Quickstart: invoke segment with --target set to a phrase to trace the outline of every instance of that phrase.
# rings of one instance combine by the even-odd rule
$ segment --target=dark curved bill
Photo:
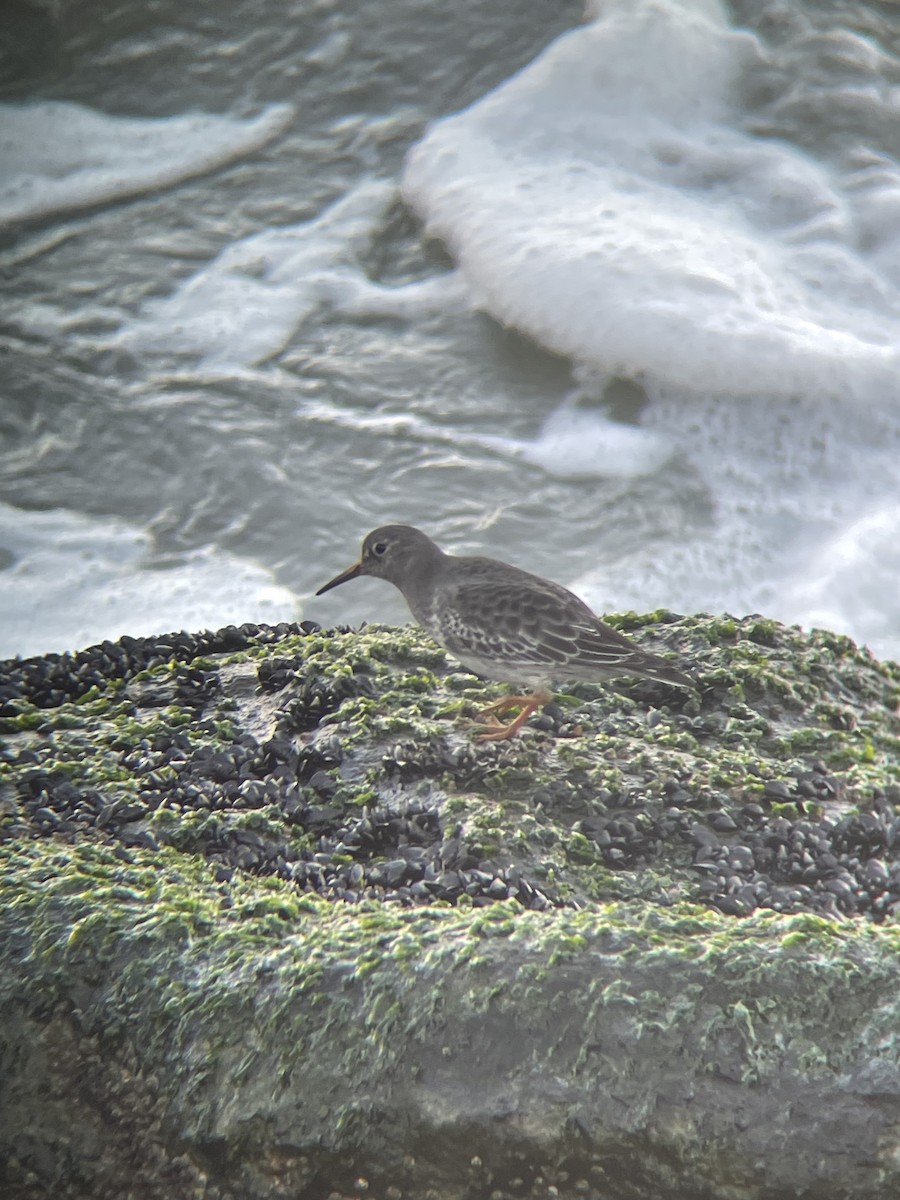
[[[359,575],[362,568],[362,563],[361,561],[354,564],[327,583],[316,592],[316,596],[319,596],[331,589]]]

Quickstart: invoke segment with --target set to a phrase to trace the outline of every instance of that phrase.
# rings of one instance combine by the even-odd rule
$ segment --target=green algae
[[[900,672],[895,664],[879,664],[845,638],[818,631],[808,636],[761,618],[679,618],[664,612],[610,618],[620,629],[647,630],[673,649],[678,638],[708,696],[702,709],[656,708],[654,725],[647,722],[645,706],[620,692],[578,684],[559,699],[585,732],[555,741],[531,727],[514,744],[477,746],[462,722],[503,690],[454,671],[446,656],[417,629],[387,630],[373,626],[356,633],[290,637],[245,651],[195,659],[191,666],[213,671],[228,663],[290,661],[295,681],[305,687],[322,684],[338,701],[318,727],[341,738],[346,769],[331,803],[340,809],[360,808],[381,799],[385,784],[383,764],[369,762],[355,779],[351,763],[381,744],[445,792],[446,810],[489,859],[526,861],[536,877],[554,880],[564,896],[576,894],[595,900],[661,893],[681,900],[690,889],[677,873],[678,859],[624,873],[609,871],[593,842],[554,814],[552,801],[536,813],[534,796],[553,791],[562,780],[585,811],[607,813],[658,800],[661,781],[688,777],[700,809],[726,808],[762,794],[762,778],[799,774],[816,758],[845,773],[847,801],[864,803],[868,792],[898,779],[900,739],[895,709],[900,695]],[[97,788],[111,798],[133,797],[143,786],[164,790],[173,780],[173,770],[155,759],[154,743],[180,730],[187,736],[186,755],[227,751],[243,721],[235,699],[217,696],[204,714],[204,733],[198,736],[195,713],[175,701],[146,714],[115,680],[55,709],[35,710],[22,701],[9,731],[42,728],[37,760],[86,788]],[[184,853],[197,846],[206,824],[215,820],[306,846],[309,840],[286,829],[275,808],[250,809],[254,816],[175,812],[160,801],[152,825]],[[460,768],[453,764],[457,751],[433,774],[424,749],[442,741],[469,743]],[[129,684],[177,682],[187,665],[173,659],[142,672]],[[0,779],[13,780],[16,768],[0,761]],[[840,671],[842,695],[832,700],[834,670]],[[416,789],[400,781],[391,785],[399,795]]]
[[[493,1108],[499,1096],[514,1103],[513,1130],[540,1129],[550,1158],[562,1155],[573,1120],[593,1130],[604,1161],[629,1162],[627,1147],[641,1121],[656,1125],[654,1148],[675,1178],[714,1181],[744,1168],[729,1139],[730,1113],[700,1141],[689,1114],[707,1110],[699,1095],[708,1080],[715,1112],[723,1075],[745,1103],[788,1078],[833,1081],[867,1056],[888,1062],[900,1007],[895,984],[900,935],[896,928],[814,917],[759,914],[739,922],[690,904],[654,905],[643,899],[536,913],[509,901],[479,909],[435,905],[408,910],[369,902],[350,907],[303,895],[283,881],[240,875],[224,883],[194,855],[169,847],[153,854],[133,849],[127,862],[103,844],[37,841],[0,847],[0,990],[8,1013],[13,999],[48,1017],[61,1007],[73,1012],[77,1037],[99,1037],[104,1059],[128,1061],[130,1074],[164,1079],[167,1120],[183,1150],[221,1140],[232,1163],[272,1164],[274,1146],[286,1137],[324,1172],[330,1154],[400,1164],[409,1147],[384,1152],[384,1129],[420,1130],[418,1170],[496,1156],[479,1123],[503,1136]],[[659,1126],[660,1081],[669,1078],[688,1081],[694,1100],[677,1129]],[[461,1132],[454,1135],[452,1096],[462,1097]],[[245,1195],[261,1196],[272,1190],[265,1178]],[[627,1109],[627,1125],[620,1131],[612,1114]],[[646,1164],[648,1148],[641,1141],[631,1151]],[[602,1102],[608,1095],[614,1105],[601,1124]],[[549,1106],[541,1081],[554,1083]]]
[[[473,710],[493,698],[500,689],[476,685],[455,673],[447,674],[447,657],[415,629],[388,631],[370,626],[359,633],[288,638],[271,647],[263,646],[222,657],[225,662],[296,656],[296,671],[305,681],[326,680],[330,688],[364,678],[370,686],[367,694],[349,693],[325,720],[352,743],[380,736],[390,737],[405,733],[427,737],[452,730],[451,718],[471,703]],[[886,739],[883,730],[861,731],[857,749],[844,738],[838,749],[832,728],[846,707],[829,700],[803,669],[805,659],[831,668],[834,653],[842,657],[841,669],[872,670],[872,659],[844,639],[818,634],[810,641],[775,624],[757,619],[745,623],[744,638],[738,638],[739,624],[732,619],[683,618],[676,624],[667,613],[669,636],[677,629],[692,641],[701,630],[716,648],[699,666],[702,685],[714,687],[726,680],[742,680],[737,689],[745,693],[749,680],[768,698],[766,703],[815,699],[814,721],[786,729],[784,717],[767,716],[733,696],[724,696],[725,739],[740,738],[744,748],[756,741],[777,753],[842,754],[880,771],[896,767],[897,737]],[[695,755],[699,746],[712,760],[720,749],[693,729],[667,721],[650,728],[626,720],[636,706],[624,695],[594,690],[586,711],[600,720],[626,719],[625,737],[609,748],[613,756],[627,757],[636,737],[640,736],[657,762],[662,748]],[[97,709],[98,699],[83,698],[75,705],[41,713],[44,721],[62,733],[74,707],[114,723],[119,743],[134,742],[180,726],[190,727],[193,714],[182,706],[170,705],[144,721],[128,715],[121,709]],[[868,694],[879,699],[880,722],[893,697],[900,697],[896,669],[881,665],[882,693],[870,681]],[[173,661],[141,674],[153,678],[176,677],[182,665]],[[516,748],[524,772],[533,768],[527,758],[532,744],[528,734]],[[659,613],[641,619],[632,613],[622,626],[639,629],[661,618]],[[560,751],[567,769],[578,769],[579,749]],[[727,664],[716,665],[724,630],[728,633]],[[238,726],[221,718],[220,737],[224,743]],[[785,662],[785,669],[772,669],[772,650]],[[720,766],[719,774],[734,775],[734,764]],[[571,694],[563,702],[576,706],[584,700]],[[579,685],[582,696],[593,689]],[[674,758],[665,770],[679,766]]]
[[[422,974],[440,970],[460,998],[458,971],[475,972],[460,995],[474,1016],[493,1004],[509,1010],[522,1003],[540,975],[568,962],[585,968],[579,982],[595,1011],[624,1004],[639,1012],[642,1030],[671,1028],[712,1000],[707,986],[721,994],[704,1028],[738,1027],[755,1050],[749,1069],[756,1080],[784,1068],[774,1031],[810,1030],[810,994],[860,1010],[862,995],[879,991],[894,996],[899,930],[803,915],[758,914],[739,923],[690,905],[648,909],[634,903],[600,903],[590,910],[527,913],[511,901],[475,911],[436,906],[405,910],[377,905],[335,906],[276,880],[237,876],[227,883],[217,882],[211,869],[174,849],[133,853],[134,862],[124,863],[105,847],[35,844],[0,850],[0,921],[9,967],[14,962],[45,1005],[65,997],[72,975],[101,974],[105,981],[95,1000],[107,1022],[111,1011],[140,1009],[147,1060],[173,1035],[181,1051],[196,1034],[195,1022],[218,1024],[251,1005],[263,978],[289,983],[273,1012],[255,1009],[254,1023],[294,1061],[323,1030],[305,1027],[309,1013],[293,1003],[325,987],[331,1005],[341,1006],[340,979],[370,985],[359,1041],[345,1051],[360,1065],[392,1052],[387,1032],[403,1014],[405,1037],[425,1037],[435,1011],[436,995],[420,996],[415,987]],[[529,968],[523,976],[481,984],[477,974],[507,940]],[[685,993],[674,1008],[669,990],[654,990],[649,981],[687,968],[697,997],[693,1011]],[[831,1045],[821,1064],[836,1072],[860,1052],[849,1031],[840,1044]],[[641,985],[616,976],[615,959],[638,957],[648,976]],[[101,1015],[88,1005],[82,1015],[89,1026]],[[895,1019],[900,999],[890,1007]],[[890,1023],[886,1012],[877,1027]]]
[[[621,691],[576,684],[560,701],[577,724],[575,736],[554,739],[529,726],[514,744],[478,746],[465,722],[503,690],[454,671],[446,656],[418,630],[369,627],[357,633],[301,636],[201,660],[204,669],[277,660],[290,666],[292,695],[322,688],[328,700],[317,729],[339,739],[345,757],[330,804],[344,812],[421,795],[441,804],[486,858],[523,864],[537,879],[552,880],[563,897],[620,898],[645,894],[680,899],[690,894],[694,878],[680,874],[687,862],[680,846],[662,847],[660,861],[613,873],[591,839],[574,828],[578,816],[556,811],[560,798],[583,814],[605,815],[662,803],[662,782],[688,779],[698,812],[728,809],[764,795],[763,779],[803,774],[816,759],[843,773],[844,804],[864,805],[872,790],[898,780],[900,737],[894,710],[900,687],[897,666],[877,663],[846,640],[819,632],[809,637],[760,618],[679,618],[665,612],[612,618],[623,629],[648,630],[695,668],[704,700],[650,709]],[[243,726],[246,704],[217,694],[203,712],[202,730],[195,712],[174,700],[146,712],[137,685],[177,683],[188,665],[173,659],[142,672],[126,689],[114,681],[56,709],[39,712],[38,766],[63,772],[78,787],[98,789],[108,800],[135,798],[146,789],[159,793],[148,811],[149,828],[181,849],[198,848],[213,819],[167,803],[165,794],[177,778],[157,747],[179,732],[187,758],[227,752]],[[264,798],[245,802],[249,812],[263,812],[257,825],[231,812],[215,817],[221,828],[250,828],[301,849],[310,841],[290,828]],[[14,780],[15,766],[0,762],[0,780]],[[841,695],[832,699],[834,669],[840,670]],[[13,721],[38,718],[24,710]]]

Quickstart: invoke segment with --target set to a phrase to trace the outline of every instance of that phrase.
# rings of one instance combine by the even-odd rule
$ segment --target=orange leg
[[[537,691],[527,695],[512,695],[504,697],[487,706],[479,716],[479,720],[486,720],[490,723],[478,736],[477,741],[497,741],[512,738],[533,713],[537,709],[547,703],[551,697],[549,692]],[[518,706],[522,710],[510,723],[502,724],[494,715]]]

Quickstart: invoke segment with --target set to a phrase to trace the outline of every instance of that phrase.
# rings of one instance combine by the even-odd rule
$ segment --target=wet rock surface
[[[322,631],[311,623],[107,643],[80,653],[4,664],[0,713],[7,740],[4,835],[99,836],[126,848],[171,845],[200,854],[226,879],[235,870],[278,877],[331,899],[411,904],[470,897],[477,905],[510,898],[537,909],[629,894],[635,879],[659,875],[657,902],[688,898],[740,917],[757,909],[892,918],[900,901],[900,790],[895,758],[900,739],[898,675],[831,634],[810,645],[773,623],[752,619],[696,625],[684,656],[698,668],[699,696],[650,683],[614,691],[583,687],[563,705],[554,701],[517,742],[480,746],[465,721],[492,695],[414,631],[403,632],[394,665],[382,631]],[[518,817],[553,845],[552,872],[517,834]],[[806,652],[808,677],[791,677],[790,656]],[[264,711],[263,725],[254,729],[252,709]]]
[[[887,1196],[900,1182],[879,1132],[900,1116],[900,1069],[854,1004],[876,1003],[880,1021],[900,895],[900,671],[830,633],[803,634],[762,618],[680,618],[663,612],[619,623],[655,652],[672,652],[697,675],[696,694],[645,681],[560,694],[512,743],[476,743],[472,721],[501,691],[462,672],[416,629],[322,630],[310,623],[122,640],[73,654],[4,663],[0,672],[0,849],[4,857],[4,1004],[10,1005],[4,1052],[14,1080],[5,1186],[20,1197],[118,1195],[127,1161],[144,1195],[402,1195],[771,1196],[814,1185],[826,1149],[846,1196]],[[325,1126],[302,1107],[294,1055],[259,1012],[264,994],[315,1054]],[[776,1137],[774,1103],[792,1104],[791,1136],[798,1149],[752,1167],[762,1150],[754,1125]],[[811,1104],[841,1111],[841,1138],[816,1145],[826,1125]],[[214,998],[232,975],[233,1022],[219,1029]],[[81,1112],[78,1137],[53,1131],[54,1094],[60,1112]],[[319,1010],[336,988],[355,1031]],[[181,1001],[161,1001],[175,980],[192,1016],[167,1024]],[[86,1069],[103,1104],[74,1101]],[[212,1086],[212,1045],[226,1047],[223,1082]],[[727,1170],[703,1158],[725,1144],[736,1157]],[[172,1065],[186,1045],[200,1084]],[[388,1031],[369,1019],[372,1002],[393,1014]],[[385,1120],[405,1122],[403,1136],[373,1135]],[[312,944],[321,964],[315,987],[306,977]],[[122,990],[121,973],[143,976],[140,988]],[[121,1120],[142,1134],[104,1136]],[[542,1066],[524,1088],[527,1056]],[[847,1021],[867,1024],[845,1045]],[[370,932],[390,949],[371,957]],[[617,985],[631,998],[618,1012]]]

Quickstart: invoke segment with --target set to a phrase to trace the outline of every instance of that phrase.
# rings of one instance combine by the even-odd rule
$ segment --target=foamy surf
[[[402,192],[433,234],[447,242],[477,306],[573,360],[576,369],[638,380],[648,397],[640,432],[659,437],[694,477],[693,525],[654,540],[652,512],[645,516],[640,544],[577,581],[595,605],[745,611],[758,607],[785,619],[844,628],[884,652],[896,652],[897,597],[883,586],[881,524],[860,514],[879,512],[878,499],[900,489],[896,395],[900,317],[900,275],[895,217],[900,208],[900,168],[874,148],[863,155],[852,133],[845,148],[818,156],[784,136],[762,135],[747,100],[772,68],[767,45],[750,31],[731,28],[720,4],[609,0],[592,8],[590,23],[561,36],[528,66],[463,112],[435,122],[407,157]],[[890,99],[876,85],[883,62],[855,53],[851,70],[872,80],[866,103],[889,111]],[[855,580],[869,580],[868,603],[859,596]],[[791,81],[785,76],[785,104],[792,103]]]
[[[267,144],[286,130],[295,115],[291,105],[269,105],[257,117],[245,120],[207,113],[181,114],[163,119],[129,118],[106,114],[71,102],[39,101],[24,105],[0,105],[0,158],[3,162],[3,177],[0,183],[0,225],[42,219],[144,194],[220,168]]]
[[[151,537],[121,521],[98,520],[60,509],[43,512],[25,511],[0,503],[0,586],[4,614],[0,626],[0,658],[76,649],[124,634],[140,636],[180,629],[194,630],[250,621],[275,623],[297,617],[297,599],[256,564],[219,551],[193,551],[161,564],[155,557]]]
[[[834,169],[787,144],[744,131],[737,95],[762,52],[752,36],[729,28],[713,5],[706,13],[670,0],[605,5],[599,20],[560,38],[529,66],[464,112],[436,122],[408,157],[402,191],[433,233],[447,241],[481,306],[555,350],[618,372],[641,372],[668,384],[740,395],[790,395],[796,390],[858,391],[861,384],[886,383],[895,370],[900,292],[883,277],[877,245],[860,253],[859,227],[871,214],[863,196],[845,187]]]
[[[190,356],[204,370],[224,370],[254,367],[274,357],[288,345],[305,319],[320,308],[360,315],[421,316],[431,308],[461,303],[459,283],[451,276],[393,288],[376,285],[367,279],[361,261],[396,190],[390,184],[367,180],[310,221],[262,230],[230,245],[165,298],[147,300],[138,316],[125,322],[107,344],[137,353]]]
[[[877,238],[862,251],[861,228],[877,219],[871,195],[856,189],[831,166],[782,141],[746,131],[740,93],[763,57],[753,36],[730,28],[717,5],[698,7],[667,0],[603,4],[598,19],[561,37],[530,65],[465,111],[435,122],[407,159],[402,191],[432,233],[447,242],[480,306],[554,350],[604,368],[694,390],[783,397],[813,388],[844,395],[887,384],[896,370],[900,292],[883,275]]]
[[[654,473],[668,461],[673,451],[671,443],[662,436],[640,428],[610,420],[598,409],[582,407],[578,393],[574,393],[551,412],[532,439],[467,431],[403,413],[366,414],[321,401],[308,401],[297,411],[300,419],[363,431],[377,437],[393,440],[403,438],[428,445],[442,444],[463,451],[481,451],[527,464],[554,478],[563,480],[628,479]]]

